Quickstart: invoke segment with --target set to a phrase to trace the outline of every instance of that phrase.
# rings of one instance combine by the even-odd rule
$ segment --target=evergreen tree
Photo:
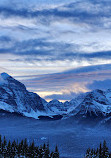
[[[111,158],[111,153],[109,153],[108,146],[107,148],[106,141],[103,142],[103,147],[101,143],[100,142],[99,149],[98,148],[96,149],[92,149],[88,148],[86,152],[85,158]]]
[[[106,141],[104,139],[103,146],[102,157],[105,158],[109,157],[108,156],[108,148],[106,144]]]
[[[57,145],[56,144],[55,151],[53,154],[52,158],[59,158],[59,153]]]
[[[39,149],[39,158],[43,158],[44,154],[45,154],[43,149],[42,144]]]
[[[24,142],[23,148],[23,152],[25,155],[26,157],[28,150],[28,146],[27,139],[25,139]]]
[[[2,139],[0,134],[0,155],[2,151]]]
[[[102,158],[102,144],[100,142],[99,151],[99,158]]]
[[[6,147],[7,143],[5,136],[4,137],[4,142],[3,140],[4,149]]]
[[[99,157],[99,149],[97,148],[96,152],[96,156]]]
[[[45,158],[49,158],[50,151],[49,148],[49,143],[48,143],[45,150]]]
[[[85,158],[88,158],[90,156],[91,150],[89,147],[86,152],[86,154]]]
[[[15,145],[16,147],[15,143],[15,139],[12,143],[11,148],[11,152],[13,157],[14,157],[16,153],[16,149]]]
[[[10,157],[11,151],[11,144],[10,139],[7,146],[7,153]]]
[[[35,147],[34,140],[29,147],[29,152],[30,154],[29,155],[33,158],[34,156],[35,151],[34,150]]]
[[[4,135],[4,139],[2,145],[2,151],[4,158],[6,155],[6,148],[7,142],[5,137]]]

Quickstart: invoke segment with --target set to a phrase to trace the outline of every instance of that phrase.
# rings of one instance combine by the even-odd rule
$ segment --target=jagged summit
[[[37,118],[38,113],[40,113],[40,111],[45,111],[44,106],[42,102],[42,98],[38,95],[35,93],[27,91],[25,85],[15,79],[6,73],[1,73],[0,76],[0,109],[12,112],[17,112],[22,114],[26,116],[33,117]]]
[[[111,109],[111,101],[110,96],[111,98],[111,92],[107,93],[107,91],[97,90],[99,89],[95,90],[91,92],[87,93],[87,94],[84,98],[82,102],[80,102],[80,104],[74,109],[72,113],[75,115],[77,115],[79,117],[86,117],[87,119],[87,116],[91,118],[92,117],[101,117],[99,116],[106,117],[110,117]]]
[[[12,89],[19,88],[17,89],[22,89],[26,90],[26,88],[24,84],[15,79],[11,76],[8,74],[4,72],[0,74],[0,85],[4,85],[8,87],[11,87]]]
[[[7,84],[8,80],[10,77],[7,73],[3,72],[5,73],[1,73],[0,76],[0,85]]]
[[[58,103],[62,103],[58,100],[56,99],[54,99],[50,101],[50,103],[54,103],[54,104]]]
[[[0,77],[5,80],[9,79],[7,78],[12,78],[10,75],[4,72],[0,74]]]

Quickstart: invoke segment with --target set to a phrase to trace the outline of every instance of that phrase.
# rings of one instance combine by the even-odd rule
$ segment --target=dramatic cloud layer
[[[102,88],[102,82],[107,86],[110,82],[109,77],[110,79],[111,49],[111,2],[103,0],[83,0],[60,0],[37,0],[22,0],[24,1],[16,0],[1,0],[0,3],[0,72],[6,71],[20,80],[26,84],[27,88],[36,92],[39,92],[39,94],[48,99],[55,98],[62,100],[68,99],[68,100],[72,98],[79,93],[89,91],[96,88]]]

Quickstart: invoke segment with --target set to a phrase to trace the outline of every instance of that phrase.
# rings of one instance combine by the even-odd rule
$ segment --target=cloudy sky
[[[25,84],[28,90],[38,93],[42,97],[48,100],[54,99],[58,99],[62,101],[69,100],[73,98],[77,95],[95,89],[106,89],[111,88],[111,0],[39,0],[0,0],[0,72],[6,72],[8,73]]]

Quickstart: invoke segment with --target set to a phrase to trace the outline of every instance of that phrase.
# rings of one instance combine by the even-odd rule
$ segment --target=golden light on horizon
[[[43,99],[44,97],[47,102],[48,102],[52,100],[53,100],[53,96],[51,100],[50,98],[52,97],[49,98],[45,98],[46,97],[46,96],[57,95],[62,95],[60,96],[65,95],[69,95],[69,97],[72,92],[76,94],[78,94],[82,92],[83,93],[90,91],[86,88],[85,84],[86,85],[88,83],[85,82],[83,83],[73,83],[75,84],[68,86],[70,87],[65,88],[62,90],[58,92],[59,91],[48,91],[34,92],[37,93],[39,96],[40,94],[40,98],[41,96]],[[71,99],[65,99],[67,100],[61,99],[57,99],[58,100],[61,102],[70,101]],[[75,97],[76,96],[72,97],[72,99],[75,98]],[[56,100],[56,96],[55,98]]]

